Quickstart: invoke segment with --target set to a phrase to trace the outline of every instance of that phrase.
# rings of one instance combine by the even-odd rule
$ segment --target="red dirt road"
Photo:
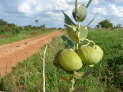
[[[35,53],[38,52],[39,48],[43,46],[47,43],[53,39],[51,38],[53,38],[57,37],[61,35],[61,32],[59,31],[53,31],[55,32],[51,32],[47,34],[43,35],[39,37],[36,37],[23,40],[9,44],[1,45],[0,48],[0,76],[4,76],[7,73],[12,71],[12,68],[16,66],[17,64],[17,63],[21,62],[31,56]]]

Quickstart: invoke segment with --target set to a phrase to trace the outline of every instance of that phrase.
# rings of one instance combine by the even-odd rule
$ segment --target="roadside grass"
[[[123,46],[123,31],[109,31],[105,30],[99,31],[94,30],[96,31],[90,31],[89,34],[89,39],[90,39],[94,40],[97,44],[101,46],[104,51],[104,57],[102,61],[93,68],[91,68],[87,66],[82,66],[84,67],[80,70],[86,72],[89,70],[91,70],[94,72],[92,72],[87,76],[80,80],[77,80],[76,85],[75,85],[78,91],[75,92],[122,92],[123,90],[123,61]],[[19,63],[15,69],[10,73],[5,76],[5,77],[1,79],[0,86],[0,90],[4,90],[8,92],[42,92],[42,83],[43,85],[42,78],[42,62],[39,58],[43,55],[44,47],[41,50],[42,54],[40,57],[39,53],[38,53],[29,58],[22,63]],[[57,52],[58,51],[64,47],[63,42],[60,38],[55,38],[48,46],[46,57],[46,92],[68,92],[69,83],[71,83],[66,79],[68,78],[68,74],[64,71],[61,69],[59,69],[53,65],[53,61],[54,57]]]
[[[0,34],[0,45],[14,42],[25,39],[38,36],[52,31],[53,30],[48,30],[44,31],[42,30],[38,30],[36,31],[20,31],[20,33],[16,34],[11,33],[7,32],[2,34]]]

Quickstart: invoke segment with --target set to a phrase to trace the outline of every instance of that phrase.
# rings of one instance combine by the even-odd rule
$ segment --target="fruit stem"
[[[78,48],[79,44],[77,42],[76,46],[76,50],[78,50]]]
[[[69,92],[74,92],[75,88],[74,85],[75,87],[75,79],[73,77],[71,80],[71,88],[69,88]]]
[[[87,39],[83,40],[88,42],[86,43],[88,44],[82,45],[84,46],[88,46],[89,44],[93,44],[91,45],[95,46],[95,42],[91,40]]]

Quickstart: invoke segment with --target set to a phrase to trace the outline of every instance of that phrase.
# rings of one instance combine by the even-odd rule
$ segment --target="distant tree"
[[[121,28],[123,26],[121,24],[117,24],[116,26],[117,28]]]
[[[62,30],[61,26],[60,28],[59,26],[58,30]]]
[[[45,24],[44,24],[40,26],[41,30],[46,31],[46,29]]]
[[[36,19],[34,20],[37,26],[38,26],[39,21],[40,20]]]
[[[98,28],[98,27],[105,28],[112,28],[113,26],[113,25],[110,21],[106,19],[107,20],[104,20],[98,23],[99,24],[95,26]]]
[[[96,28],[101,28],[101,25],[97,24],[99,25],[96,25]]]
[[[31,25],[26,25],[25,27],[24,25],[24,29],[27,31],[30,31],[35,28]]]
[[[7,22],[1,19],[0,20],[0,25],[4,25],[9,24]]]
[[[40,21],[37,19],[34,21],[37,23]]]

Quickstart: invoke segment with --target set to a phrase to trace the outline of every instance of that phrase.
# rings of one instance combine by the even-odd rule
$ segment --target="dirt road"
[[[37,37],[27,39],[16,42],[9,44],[1,45],[0,48],[0,76],[4,76],[7,73],[12,71],[12,68],[16,66],[17,64],[17,63],[21,62],[31,56],[39,50],[39,48],[43,46],[47,43],[52,40],[52,38],[59,36],[60,36],[61,32],[59,31],[53,31],[55,32],[51,32],[47,34]]]

